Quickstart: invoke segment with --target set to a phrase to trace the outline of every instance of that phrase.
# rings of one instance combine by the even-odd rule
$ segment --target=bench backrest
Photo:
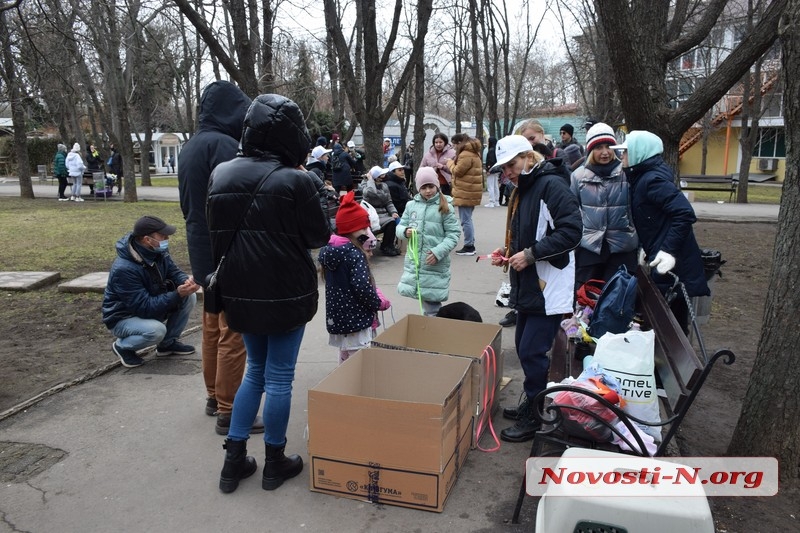
[[[701,360],[678,324],[660,292],[649,275],[637,269],[640,308],[647,326],[656,330],[655,345],[655,368],[667,397],[667,404],[673,413],[680,411],[684,406],[692,389],[696,386],[704,368],[704,364]]]

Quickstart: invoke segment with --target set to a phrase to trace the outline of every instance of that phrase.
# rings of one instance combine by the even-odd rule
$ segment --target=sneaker
[[[75,201],[76,199],[76,198],[74,195],[72,196],[67,200],[71,201]]]
[[[84,202],[84,199],[81,197],[76,197],[75,200],[77,202]]]
[[[472,256],[476,254],[476,253],[474,245],[464,245],[461,249],[456,251],[456,254],[462,256]]]
[[[156,355],[157,357],[172,355],[189,355],[195,353],[195,349],[193,346],[181,343],[176,340],[167,346],[159,345],[156,348]]]
[[[491,208],[493,208],[497,206],[492,202],[489,203],[484,205],[484,207]]]
[[[516,325],[517,318],[517,314],[515,310],[513,310],[506,314],[504,318],[499,321],[499,325],[506,327],[512,326]]]
[[[218,406],[216,398],[207,398],[205,410],[205,414],[209,416],[213,416],[217,415],[217,410]]]
[[[120,360],[122,365],[128,368],[134,368],[144,364],[144,360],[136,354],[135,350],[123,349],[118,346],[115,341],[112,345],[112,349]]]
[[[62,197],[58,198],[58,201],[61,202],[65,201],[69,201],[69,199],[65,197]]]
[[[223,414],[221,413],[217,415],[217,421],[215,425],[215,432],[219,435],[227,435],[230,426],[231,418],[231,414],[227,413]],[[265,429],[261,416],[256,416],[250,431],[251,434],[258,433],[264,433]]]

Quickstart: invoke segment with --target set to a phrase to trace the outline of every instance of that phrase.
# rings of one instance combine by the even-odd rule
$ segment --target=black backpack
[[[599,338],[607,332],[614,333],[623,333],[629,330],[630,324],[634,317],[637,292],[637,280],[623,264],[616,273],[606,282],[594,308],[588,331],[589,335],[594,338]]]

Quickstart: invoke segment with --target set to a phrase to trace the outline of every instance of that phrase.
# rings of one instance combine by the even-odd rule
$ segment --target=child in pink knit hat
[[[450,254],[458,244],[461,232],[460,224],[454,210],[451,197],[440,192],[438,177],[435,170],[430,167],[420,167],[415,177],[415,183],[418,193],[413,200],[408,202],[396,229],[396,236],[402,240],[410,240],[404,262],[404,270],[398,285],[398,292],[403,296],[419,299],[422,313],[429,316],[435,316],[444,301],[448,300],[451,275],[450,268]]]

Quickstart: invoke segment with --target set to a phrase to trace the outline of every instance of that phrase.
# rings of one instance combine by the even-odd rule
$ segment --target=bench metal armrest
[[[645,421],[630,415],[617,406],[609,402],[601,396],[585,388],[568,385],[558,385],[540,392],[534,399],[535,410],[533,415],[544,425],[550,425],[554,427],[550,430],[541,432],[546,434],[561,428],[565,416],[562,411],[567,409],[580,412],[592,418],[607,428],[630,448],[635,454],[643,456],[649,456],[646,447],[633,422],[651,426],[659,426],[670,423],[670,420],[654,422]],[[593,411],[572,405],[558,404],[548,398],[549,394],[564,391],[578,393],[590,397],[611,411],[616,417],[628,430],[634,439],[635,443],[632,442],[615,427],[616,421],[609,422]]]

